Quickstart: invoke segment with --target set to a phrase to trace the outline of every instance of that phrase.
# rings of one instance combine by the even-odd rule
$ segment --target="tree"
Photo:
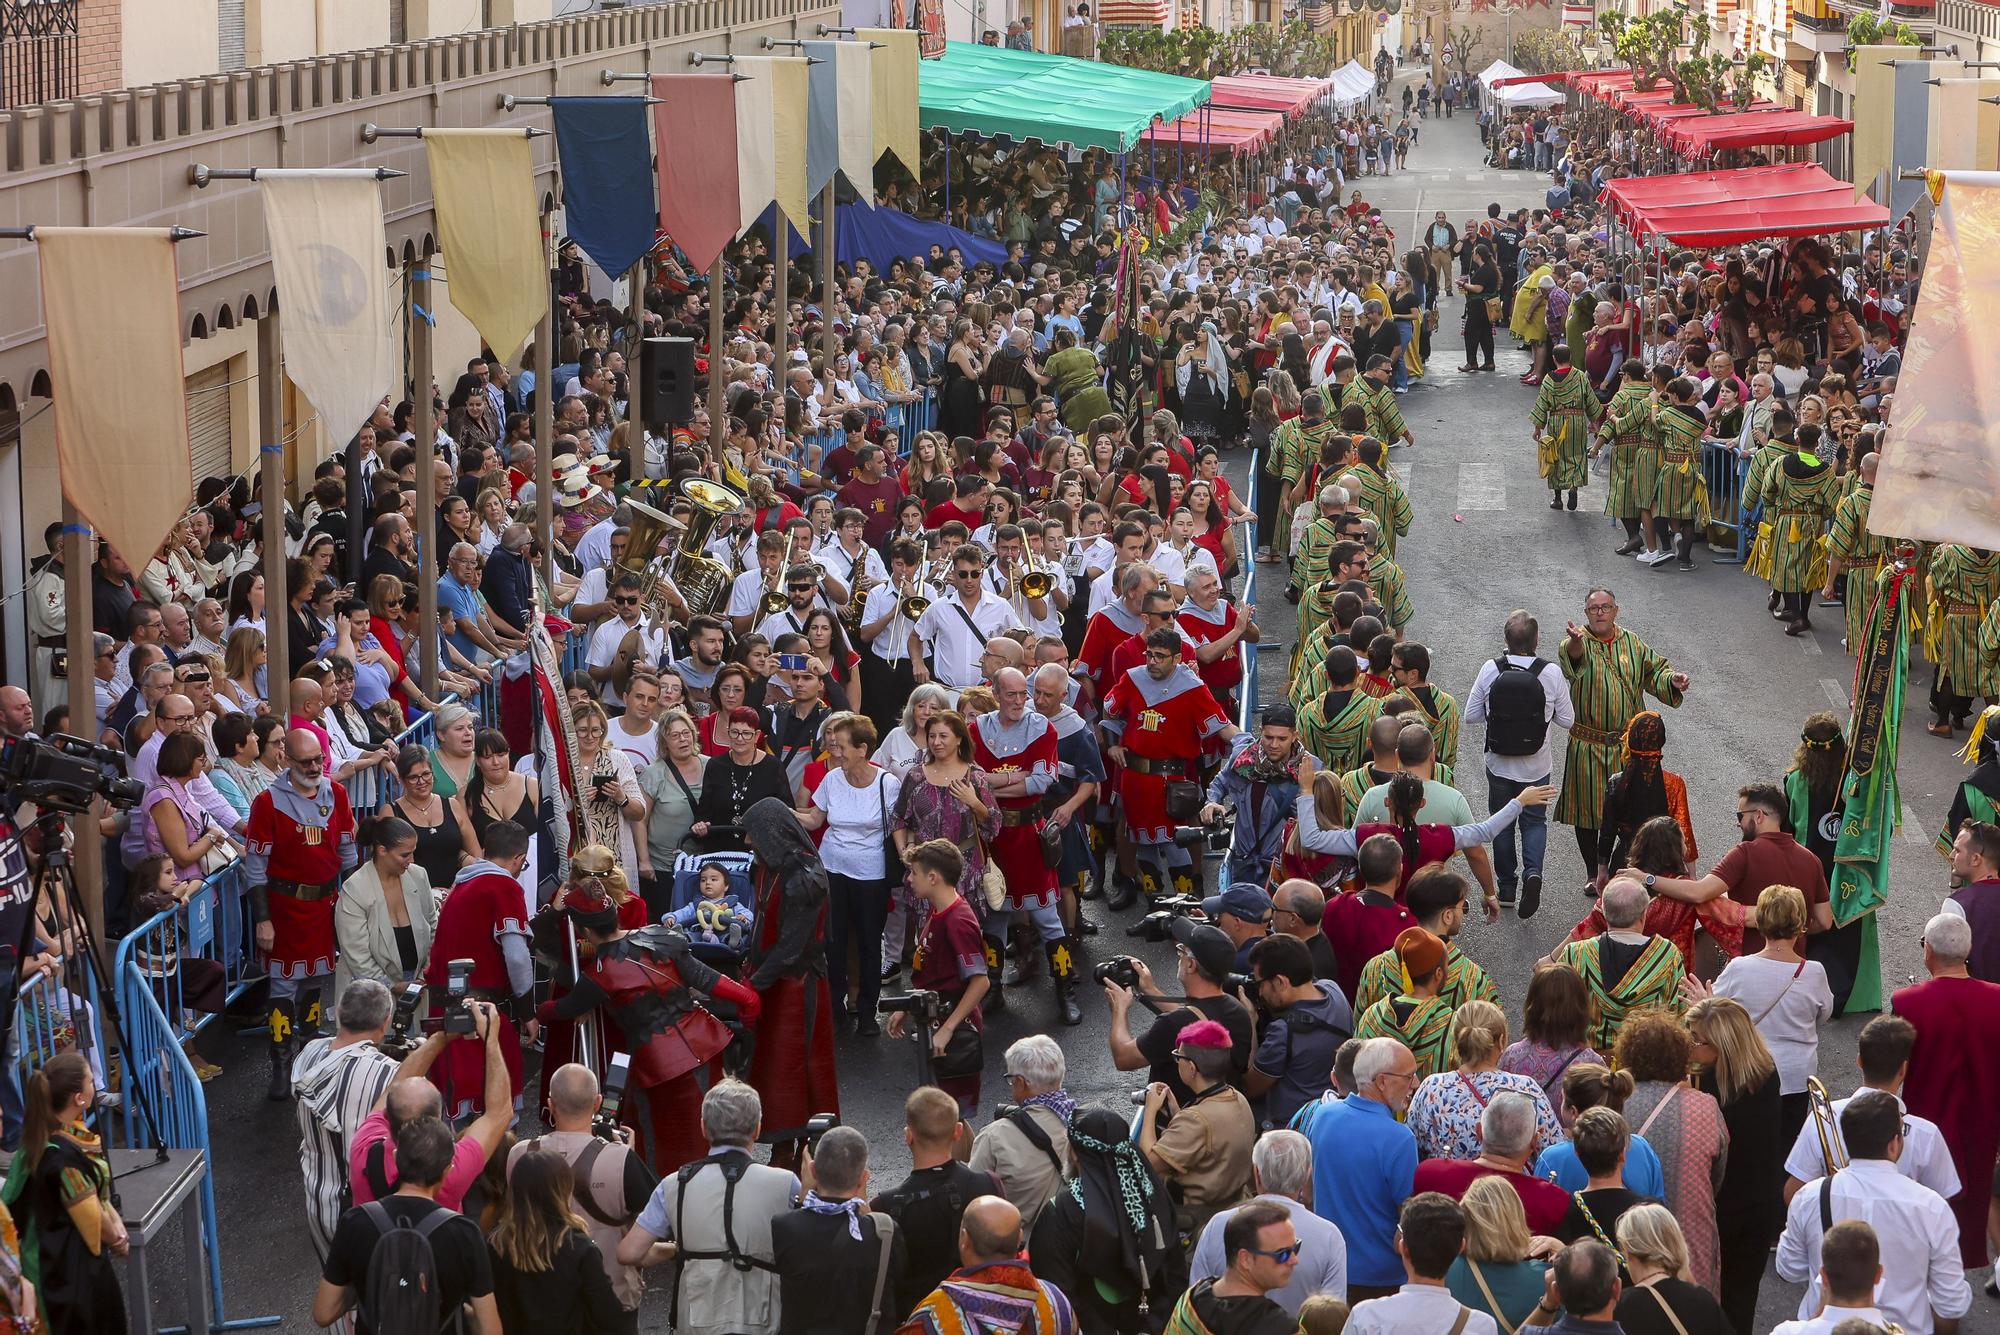
[[[1574,37],[1563,31],[1547,29],[1532,29],[1515,34],[1513,63],[1526,74],[1543,74],[1580,68],[1587,63],[1581,44]]]
[[[1846,31],[1850,47],[1847,58],[1849,71],[1856,68],[1856,59],[1853,48],[1869,45],[1882,45],[1897,44],[1920,48],[1923,44],[1921,35],[1905,23],[1885,21],[1872,12],[1863,12],[1849,18]]]
[[[1470,65],[1484,42],[1484,35],[1477,32],[1468,25],[1454,30],[1447,28],[1444,40],[1445,53],[1448,61],[1457,68],[1462,75],[1470,76]]]

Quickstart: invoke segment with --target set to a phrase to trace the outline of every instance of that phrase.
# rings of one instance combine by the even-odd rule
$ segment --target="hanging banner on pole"
[[[809,122],[807,157],[807,193],[816,197],[841,166],[840,104],[836,47],[843,44],[833,40],[805,41],[800,48],[809,58],[821,62],[810,66],[808,96]]]
[[[318,439],[341,449],[397,384],[388,278],[382,262],[387,249],[380,184],[372,170],[259,170],[258,175],[278,297],[285,373],[302,392],[325,426]]]
[[[655,218],[657,201],[653,184],[644,97],[552,97],[550,101],[561,173],[564,219],[569,236],[589,258],[608,274],[623,275],[649,251],[656,235]]]
[[[776,196],[776,171],[772,122],[776,113],[775,88],[766,60],[739,56],[734,65],[738,78],[734,84],[737,173],[739,205],[734,231],[741,233]]]
[[[1981,97],[1991,95],[1986,85],[2000,86],[2000,81],[1971,77],[1940,78],[1931,108],[1931,150],[1927,166],[1940,170],[1990,170],[1994,164],[1980,160],[2000,146],[1983,144],[1978,137],[1981,124]]]
[[[529,139],[519,130],[427,129],[423,132],[450,299],[500,359],[513,363],[547,307],[547,275]]]
[[[719,201],[739,200],[737,112],[734,77],[727,72],[655,75],[651,81],[658,160],[659,213],[661,225],[698,271],[705,274],[739,228],[739,218]]]
[[[1909,57],[1911,48],[1899,45],[1858,46],[1853,52],[1855,89],[1851,114],[1855,124],[1852,141],[1854,197],[1870,194],[1886,204],[1888,193],[1874,190],[1878,177],[1888,169],[1891,151],[1896,68],[1886,62]]]
[[[767,58],[767,67],[771,81],[773,102],[771,120],[773,167],[773,199],[791,218],[804,219],[811,195],[807,191],[809,124],[809,63],[803,56]]]
[[[874,51],[870,68],[872,159],[877,162],[884,151],[893,152],[912,175],[921,178],[919,115],[919,32],[901,28],[859,28],[855,34],[857,40],[883,43],[882,49]],[[944,44],[940,36],[936,55],[942,57]],[[942,33],[941,9],[938,22]]]
[[[36,227],[40,275],[62,495],[136,570],[144,567],[194,500],[174,244],[167,229]],[[116,367],[116,392],[107,392],[102,376],[107,367]]]
[[[1901,221],[1925,193],[1922,180],[1901,178],[1902,171],[1927,167],[1931,136],[1929,77],[1933,77],[1938,62],[1916,61],[1894,65],[1894,124],[1891,131],[1891,159],[1888,170],[1889,187],[1887,198],[1891,227]],[[1963,68],[1954,62],[1950,74]]]
[[[1930,179],[1938,200],[1924,278],[1910,322],[1910,334],[1897,384],[1895,427],[1885,438],[1869,518],[1870,532],[1905,539],[2000,548],[2000,334],[1990,316],[2000,305],[2000,249],[1992,241],[2000,232],[2000,173],[1932,173]]]
[[[807,192],[816,195],[837,170],[860,198],[872,198],[874,160],[872,51],[866,40],[820,41],[804,43],[803,51],[821,62],[810,67],[810,122]]]

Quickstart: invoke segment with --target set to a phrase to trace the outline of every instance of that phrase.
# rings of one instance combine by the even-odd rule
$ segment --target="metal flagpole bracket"
[[[368,122],[360,126],[359,135],[361,142],[371,144],[382,138],[422,138],[426,127],[384,127]],[[551,133],[545,129],[529,127],[523,129],[508,131],[529,138],[543,137]]]
[[[498,108],[503,111],[511,111],[518,107],[539,106],[552,106],[554,99],[544,96],[532,96],[526,97],[502,94],[497,97]],[[661,99],[645,96],[642,100],[649,105],[660,103]]]
[[[205,164],[196,163],[188,168],[188,183],[197,188],[206,188],[212,181],[231,180],[258,180],[260,171],[276,169],[252,168],[213,168]],[[407,176],[406,172],[385,167],[371,169],[375,179],[379,181]]]
[[[728,65],[735,63],[737,57],[730,54],[710,54],[697,51],[689,54],[688,59],[689,64],[695,67],[699,67],[706,63],[715,63]]]
[[[1927,180],[1930,173],[1930,168],[1906,168],[1899,171],[1898,178],[1902,180]],[[1984,99],[1988,101],[2000,101],[2000,99]]]
[[[37,226],[32,224],[27,226],[0,227],[0,239],[15,240],[34,240]],[[207,236],[207,232],[180,226],[174,226],[167,229],[170,239],[176,243]]]

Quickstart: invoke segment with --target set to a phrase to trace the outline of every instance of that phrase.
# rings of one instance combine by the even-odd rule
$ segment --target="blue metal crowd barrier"
[[[23,1086],[31,1074],[53,1057],[70,1050],[87,1050],[101,1055],[104,1051],[101,1014],[95,976],[73,957],[55,978],[37,972],[20,988],[13,1020],[15,1077]],[[82,998],[73,990],[80,974],[84,989]]]
[[[1756,533],[1756,519],[1754,515],[1746,521],[1740,512],[1742,496],[1749,468],[1749,460],[1727,444],[1709,442],[1704,445],[1703,461],[1704,475],[1711,512],[1711,527],[1729,531],[1735,535],[1734,555],[1718,554],[1713,559],[1720,564],[1739,564],[1745,560]]]
[[[184,962],[191,959],[211,960],[223,968],[226,1000],[233,1001],[263,977],[252,948],[244,867],[238,860],[209,875],[182,908],[163,911],[130,930],[119,943],[113,961],[114,976],[122,979],[130,972],[152,988],[177,1043],[199,1032],[216,1018],[215,1013],[197,1014],[186,1007]]]

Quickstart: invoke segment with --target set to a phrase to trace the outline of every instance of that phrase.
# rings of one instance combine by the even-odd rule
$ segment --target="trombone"
[[[789,599],[781,587],[784,579],[784,566],[767,577],[759,604],[759,618],[774,616],[789,606]]]
[[[1031,552],[1027,556],[1025,571],[1018,577],[1017,588],[1023,597],[1030,600],[1048,597],[1054,586],[1054,576],[1043,561]]]
[[[1807,1086],[1810,1113],[1819,1139],[1826,1175],[1830,1176],[1848,1165],[1848,1160],[1827,1089],[1817,1077],[1808,1077]]]

